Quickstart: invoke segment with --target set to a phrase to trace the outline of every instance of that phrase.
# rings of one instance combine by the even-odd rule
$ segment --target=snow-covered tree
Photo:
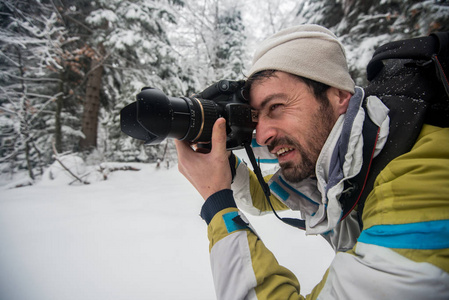
[[[34,179],[34,170],[36,166],[41,174],[43,166],[50,162],[52,150],[52,144],[56,142],[56,147],[62,147],[61,121],[62,109],[62,102],[69,93],[64,87],[64,78],[77,73],[76,64],[67,58],[68,52],[64,52],[63,48],[72,42],[67,36],[53,7],[38,1],[19,2],[15,1],[1,1],[0,6],[3,14],[0,43],[1,50],[0,101],[2,111],[0,124],[2,128],[1,147],[1,159],[3,171],[14,172],[18,169],[27,168],[30,177]],[[67,138],[76,133],[74,130]]]
[[[86,18],[86,23],[95,30],[90,39],[90,43],[96,46],[102,58],[97,69],[102,68],[101,79],[100,96],[103,109],[99,110],[100,134],[98,138],[100,151],[110,159],[131,160],[143,160],[147,161],[156,160],[164,150],[163,146],[157,146],[149,147],[143,150],[140,142],[131,139],[120,133],[119,110],[134,100],[135,95],[145,86],[154,86],[169,94],[180,95],[184,88],[184,84],[182,79],[184,71],[176,64],[176,53],[173,49],[167,36],[167,26],[176,22],[174,11],[183,2],[177,1],[105,1],[99,0]],[[90,119],[90,123],[95,121]],[[95,108],[100,109],[99,105]]]
[[[232,79],[244,78],[246,68],[250,66],[250,59],[257,42],[285,27],[311,22],[324,25],[336,33],[346,47],[351,72],[358,85],[365,85],[365,67],[376,47],[389,41],[429,34],[434,31],[449,30],[449,2],[441,0],[368,0],[263,0],[239,1],[199,0],[193,1],[171,0],[0,0],[0,130],[0,165],[2,172],[27,169],[31,178],[52,160],[53,146],[57,152],[75,151],[97,147],[95,152],[83,151],[93,159],[127,161],[157,161],[174,154],[172,141],[149,147],[121,133],[119,112],[126,105],[135,100],[135,96],[145,85],[160,89],[169,96],[188,96],[223,78]]]
[[[298,22],[303,23],[316,23],[329,28],[339,36],[346,47],[351,74],[358,84],[362,86],[366,84],[366,78],[365,68],[376,48],[385,43],[392,41],[426,35],[436,31],[449,31],[449,2],[438,0],[358,0],[306,0],[298,13]]]
[[[190,76],[194,78],[195,86],[195,90],[190,92],[197,92],[206,87],[212,83],[222,79],[241,79],[243,76],[243,70],[247,52],[246,49],[246,33],[242,18],[242,14],[243,4],[239,1],[230,1],[206,0],[199,2],[190,1],[186,3],[185,7],[179,14],[180,24],[175,32],[171,35],[174,41],[174,46],[182,55],[184,61],[182,62],[183,68],[189,70]]]

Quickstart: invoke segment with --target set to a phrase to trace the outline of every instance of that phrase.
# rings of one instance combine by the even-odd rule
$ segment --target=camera
[[[244,95],[244,81],[234,81],[222,80],[206,88],[203,92],[189,97],[171,97],[164,94],[161,90],[153,88],[143,88],[136,97],[136,101],[123,108],[120,113],[121,131],[134,138],[145,141],[145,144],[158,144],[167,138],[173,138],[203,145],[210,145],[213,125],[218,118],[222,117],[226,119],[227,140],[226,144],[227,150],[234,150],[243,148],[245,144],[250,144],[252,139],[252,133],[257,125],[253,112]]]

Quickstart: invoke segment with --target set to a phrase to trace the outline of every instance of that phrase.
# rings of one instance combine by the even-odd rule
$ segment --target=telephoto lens
[[[122,125],[122,131],[131,136],[145,140],[147,144],[155,144],[159,143],[166,138],[175,138],[181,140],[187,140],[193,142],[209,142],[211,138],[211,129],[216,119],[222,115],[222,110],[214,101],[202,99],[184,97],[180,98],[166,96],[161,90],[150,88],[144,88],[137,96],[137,101],[131,104],[128,109],[124,108],[121,113]],[[126,120],[132,120],[128,123]]]

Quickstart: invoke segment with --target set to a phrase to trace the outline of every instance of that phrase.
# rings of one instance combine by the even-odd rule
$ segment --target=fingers
[[[226,151],[226,140],[227,136],[226,129],[226,121],[223,117],[216,120],[213,126],[211,141],[212,146],[215,150],[222,151],[222,150]],[[184,141],[175,140],[175,145],[177,149],[178,154],[188,155],[188,153],[194,152],[203,153],[207,153],[211,152],[206,148],[198,147],[196,150],[192,149],[191,145]],[[226,155],[229,156],[229,154]]]
[[[211,139],[212,145],[212,149],[214,152],[217,151],[226,151],[226,139],[227,135],[226,132],[226,121],[224,118],[220,118],[218,119],[217,119],[213,127],[212,135]]]

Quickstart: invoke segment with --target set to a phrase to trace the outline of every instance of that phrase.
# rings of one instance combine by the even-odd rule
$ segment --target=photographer
[[[256,52],[245,88],[252,107],[257,113],[256,141],[279,160],[280,171],[267,178],[272,194],[271,200],[273,208],[299,210],[305,222],[306,234],[322,234],[338,253],[323,278],[306,299],[449,299],[449,250],[446,244],[449,239],[449,129],[424,124],[412,150],[391,160],[377,177],[376,182],[365,201],[362,218],[358,220],[356,208],[344,212],[339,202],[349,189],[351,179],[359,175],[364,158],[364,144],[373,143],[373,156],[377,157],[391,140],[397,137],[391,136],[389,110],[376,96],[365,97],[363,89],[356,87],[349,74],[344,49],[335,36],[325,28],[314,25],[301,25],[281,31],[264,41]],[[271,211],[253,173],[232,154],[226,151],[226,121],[222,117],[213,124],[212,148],[209,153],[194,150],[188,142],[176,140],[180,171],[192,184],[206,201],[200,214],[208,225],[211,260],[217,299],[301,299],[300,286],[294,274],[277,263],[276,259],[257,236],[240,209],[257,214]],[[364,138],[364,122],[368,117],[378,130],[372,138]],[[292,254],[300,255],[300,249],[292,249]]]

